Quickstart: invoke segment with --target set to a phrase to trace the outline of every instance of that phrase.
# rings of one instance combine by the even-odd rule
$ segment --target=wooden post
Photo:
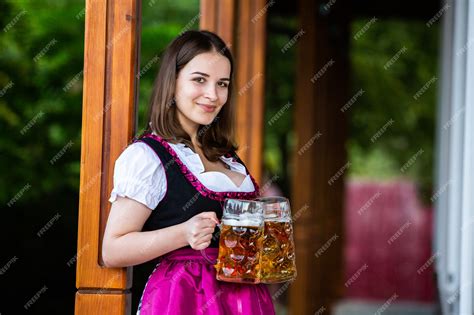
[[[339,2],[332,5],[326,15],[321,13],[321,8],[326,1],[300,0],[299,7],[300,27],[305,33],[298,41],[295,117],[295,131],[298,138],[294,155],[294,170],[292,182],[292,206],[294,212],[301,211],[301,215],[295,222],[296,257],[298,273],[297,280],[290,286],[290,314],[331,314],[331,307],[334,301],[342,295],[342,286],[343,211],[344,175],[348,170],[345,150],[346,130],[345,114],[341,109],[348,100],[347,91],[348,68],[347,47],[346,12]]]
[[[135,129],[135,106],[139,39],[140,1],[132,0],[116,0],[102,1],[86,0],[86,9],[84,68],[82,136],[79,217],[76,285],[78,290],[76,294],[75,314],[130,314],[130,292],[132,268],[104,268],[100,263],[101,242],[110,206],[108,199],[112,186],[113,163],[132,137]]]
[[[245,162],[256,180],[260,182],[262,170],[262,147],[264,103],[265,54],[266,42],[266,13],[262,11],[267,3],[263,0],[244,0],[240,1],[230,0],[201,0],[201,17],[200,28],[215,32],[224,39],[233,52],[235,59],[235,71],[234,98],[237,108],[237,136],[240,146],[239,155]]]

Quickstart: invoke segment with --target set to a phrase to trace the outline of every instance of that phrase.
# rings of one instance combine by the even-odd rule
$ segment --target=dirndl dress
[[[218,248],[210,248],[200,251],[189,248],[182,248],[163,256],[148,279],[139,304],[137,315],[176,315],[183,314],[187,315],[194,314],[223,315],[241,314],[262,315],[271,315],[275,313],[271,296],[265,284],[246,284],[225,282],[216,280],[216,271],[213,264],[217,258]]]

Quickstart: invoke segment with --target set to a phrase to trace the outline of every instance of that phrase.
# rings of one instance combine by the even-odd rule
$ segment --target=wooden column
[[[77,265],[75,314],[130,314],[130,304],[131,268],[104,268],[100,263],[101,242],[110,206],[108,199],[112,186],[113,165],[115,160],[133,136],[135,127],[135,108],[139,38],[140,1],[132,0],[112,0],[104,1],[86,0],[86,9],[84,68],[82,137],[79,215]]]
[[[296,257],[298,273],[297,280],[290,286],[290,314],[330,314],[333,302],[342,295],[343,279],[342,251],[343,245],[343,208],[344,176],[348,171],[345,149],[346,131],[345,114],[340,110],[349,99],[347,91],[348,84],[347,25],[343,3],[337,2],[331,5],[327,14],[321,14],[321,8],[327,1],[300,0],[299,5],[300,28],[304,31],[304,35],[298,40],[296,91],[294,126],[297,137],[292,184],[292,207],[294,211],[308,207],[295,222]]]
[[[239,155],[244,160],[254,177],[259,181],[262,173],[262,148],[264,101],[265,58],[266,38],[266,0],[244,0],[240,1],[230,0],[201,0],[201,17],[200,28],[215,32],[222,37],[231,49],[235,59],[234,98],[237,108],[237,136],[240,146]]]

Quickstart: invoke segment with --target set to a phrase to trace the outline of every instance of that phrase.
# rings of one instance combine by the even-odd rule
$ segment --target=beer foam
[[[262,224],[262,222],[261,221],[257,219],[246,218],[244,219],[222,219],[222,221],[221,221],[223,225],[234,226],[256,227],[260,227]]]
[[[284,218],[286,217],[281,218],[280,216],[280,218],[272,217],[265,217],[265,222],[270,222],[287,223],[291,223],[291,218]]]

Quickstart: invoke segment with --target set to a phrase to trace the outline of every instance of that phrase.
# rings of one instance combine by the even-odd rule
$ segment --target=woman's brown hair
[[[227,101],[223,106],[219,113],[211,124],[200,126],[197,133],[197,139],[206,158],[211,161],[217,161],[220,156],[238,149],[235,142],[234,119],[234,105],[231,100],[232,90],[233,59],[229,49],[221,38],[209,31],[193,31],[184,32],[171,42],[163,54],[160,67],[154,83],[149,109],[147,132],[154,132],[169,142],[176,143],[181,142],[194,149],[190,136],[183,129],[178,119],[174,95],[178,73],[186,64],[199,54],[214,51],[223,55],[230,61],[231,69]]]

